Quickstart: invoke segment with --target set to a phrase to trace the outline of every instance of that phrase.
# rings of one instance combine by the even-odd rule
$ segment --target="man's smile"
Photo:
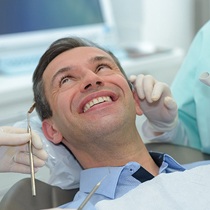
[[[111,102],[112,100],[110,96],[101,96],[103,97],[98,97],[93,99],[86,104],[85,104],[83,112],[85,113],[86,111],[95,105],[101,103],[107,102]]]
[[[103,106],[104,108],[103,103],[104,105],[109,103],[109,104],[116,101],[119,97],[119,95],[112,91],[108,90],[109,91],[105,90],[103,91],[95,92],[88,95],[89,96],[84,97],[82,101],[79,103],[78,110],[80,114],[85,113],[95,106],[98,105],[100,105],[101,109]]]

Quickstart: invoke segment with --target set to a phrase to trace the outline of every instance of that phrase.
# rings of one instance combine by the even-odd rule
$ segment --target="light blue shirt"
[[[96,203],[102,200],[109,200],[118,198],[124,195],[124,194],[138,186],[141,182],[132,176],[136,172],[141,168],[140,164],[136,162],[128,162],[125,166],[117,167],[109,167],[93,168],[81,171],[80,184],[80,191],[76,195],[73,201],[61,206],[61,208],[78,208],[79,206],[87,196],[97,183],[105,177],[100,186],[96,192],[88,203],[84,208],[84,210],[94,210]],[[159,173],[170,173],[176,171],[183,171],[186,169],[173,159],[173,158],[166,154],[155,153],[150,153],[152,157],[155,154],[154,160],[159,166]]]

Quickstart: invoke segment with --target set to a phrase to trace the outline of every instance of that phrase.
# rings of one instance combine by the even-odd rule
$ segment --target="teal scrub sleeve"
[[[168,142],[176,144],[189,146],[210,154],[210,111],[207,109],[210,108],[210,87],[202,83],[199,79],[200,75],[204,72],[210,73],[210,20],[202,27],[195,37],[191,45],[182,65],[175,78],[171,86],[172,94],[178,105],[178,113],[179,117],[177,126],[172,130],[158,136],[154,136],[154,133],[148,129],[147,120],[145,120],[141,128],[141,132],[145,141],[154,142]]]
[[[173,143],[177,143],[180,144],[180,139],[176,138],[180,135],[179,131],[180,132],[186,132],[187,138],[187,142],[185,139],[182,144],[186,144],[191,147],[199,149],[204,152],[210,153],[210,111],[208,110],[210,107],[210,88],[204,84],[199,80],[200,75],[204,72],[210,72],[210,21],[203,26],[194,39],[185,59],[173,82],[171,87],[172,93],[178,105],[179,122],[179,126],[184,128],[184,131],[177,129],[173,136],[171,136]],[[185,135],[184,133],[181,135]]]

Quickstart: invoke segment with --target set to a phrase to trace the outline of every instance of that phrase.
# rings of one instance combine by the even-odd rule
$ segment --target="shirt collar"
[[[96,194],[100,194],[105,196],[107,197],[114,198],[115,192],[115,190],[117,186],[118,180],[120,176],[122,169],[123,171],[124,166],[120,167],[106,167],[94,168],[88,169],[81,171],[80,182],[80,191],[85,193],[89,193],[99,181],[103,180],[100,186],[96,192]],[[111,187],[106,187],[104,186],[109,186]]]
[[[107,197],[114,199],[115,197],[115,192],[118,182],[118,181],[123,169],[131,165],[135,168],[135,172],[136,171],[141,167],[139,163],[134,162],[130,162],[124,166],[114,167],[106,167],[94,168],[83,170],[81,171],[80,182],[80,191],[85,193],[89,193],[93,189],[95,185],[105,177],[106,178],[102,181],[101,185],[96,192],[96,194],[100,194]],[[175,171],[184,171],[185,169],[176,161],[170,156],[169,155],[155,152],[150,152],[150,154],[153,159],[160,168],[159,173],[169,173]]]

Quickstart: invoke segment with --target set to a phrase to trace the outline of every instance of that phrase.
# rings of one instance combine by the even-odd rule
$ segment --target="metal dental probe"
[[[28,144],[29,152],[30,163],[31,181],[32,192],[32,196],[36,196],[36,191],[35,180],[34,165],[33,157],[32,146],[32,134],[30,124],[30,115],[33,111],[35,107],[35,103],[34,103],[29,110],[27,114],[27,131],[30,135],[30,139]]]

